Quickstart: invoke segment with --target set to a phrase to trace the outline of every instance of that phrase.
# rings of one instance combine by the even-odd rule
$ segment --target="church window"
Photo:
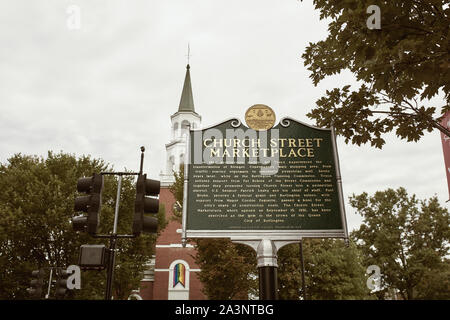
[[[178,131],[178,123],[176,122],[173,127],[173,136],[174,138],[177,137]]]

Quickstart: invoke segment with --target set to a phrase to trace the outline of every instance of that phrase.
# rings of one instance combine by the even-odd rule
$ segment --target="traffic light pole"
[[[112,285],[114,273],[115,261],[115,257],[116,239],[115,237],[111,237],[110,242],[109,255],[109,259],[107,269],[107,280],[105,294],[105,300],[112,300]]]
[[[115,211],[113,231],[112,237],[110,239],[109,258],[107,270],[107,279],[105,295],[105,300],[112,300],[112,285],[114,274],[115,259],[116,243],[117,240],[115,236],[117,235],[117,230],[118,216],[120,200],[121,189],[122,179],[122,175],[119,175],[118,186],[116,200]]]
[[[119,175],[117,195],[116,198],[115,210],[113,232],[109,235],[95,235],[94,238],[109,238],[110,242],[109,252],[107,264],[107,278],[105,294],[105,300],[112,300],[112,287],[114,277],[115,261],[116,243],[118,238],[135,238],[135,235],[118,235],[117,232],[118,218],[120,202],[121,188],[122,180],[124,175],[138,175],[138,173],[134,173],[118,172],[114,173],[110,172],[106,172],[101,174],[110,175]]]
[[[52,280],[53,268],[50,269],[49,281],[47,293],[45,297],[45,299],[49,299],[50,294],[51,284]]]
[[[94,238],[109,238],[110,242],[109,252],[107,264],[107,278],[105,294],[105,300],[112,300],[112,292],[114,275],[115,263],[116,244],[118,238],[135,238],[135,235],[118,235],[117,232],[118,219],[120,203],[121,188],[122,180],[124,175],[138,175],[142,174],[143,166],[144,154],[145,148],[141,146],[141,152],[140,169],[139,173],[131,172],[102,172],[101,175],[117,175],[119,176],[117,193],[116,198],[114,220],[113,230],[112,234],[108,235],[95,235]]]

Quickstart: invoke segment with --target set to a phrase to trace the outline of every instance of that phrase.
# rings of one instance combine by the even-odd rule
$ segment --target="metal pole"
[[[116,242],[116,238],[113,234],[110,239],[110,244],[109,253],[110,251],[109,257],[109,261],[107,271],[107,282],[105,296],[105,300],[112,300],[112,286],[114,273],[115,255]]]
[[[277,272],[277,268],[272,266],[266,267],[259,267],[259,300],[278,300],[278,293]]]
[[[344,239],[347,246],[349,246],[349,239],[348,235],[347,222],[345,210],[345,203],[343,195],[342,182],[338,152],[337,147],[337,140],[333,120],[331,123],[331,139],[333,151],[334,160],[335,164],[336,178],[338,192],[339,200],[339,208],[341,216],[342,225],[344,232]]]
[[[48,291],[46,297],[45,295],[45,299],[49,299],[50,292],[51,288],[52,277],[52,273],[53,269],[51,267],[50,269],[49,282],[48,287]]]
[[[273,241],[266,239],[262,239],[257,248],[257,257],[259,276],[259,300],[278,300],[278,292],[277,269],[277,249]]]
[[[188,203],[187,199],[188,183],[189,172],[189,168],[191,153],[191,128],[189,123],[188,128],[188,134],[186,140],[186,155],[184,159],[185,160],[184,167],[183,195],[182,216],[182,245],[184,249],[187,244],[186,230],[187,208]],[[194,162],[195,164],[195,159]]]
[[[119,175],[117,195],[116,200],[115,211],[114,222],[113,233],[110,238],[109,259],[108,267],[107,272],[107,282],[105,296],[105,300],[112,300],[112,287],[114,272],[115,258],[115,254],[117,235],[118,213],[119,213],[120,197],[121,191],[122,175]]]
[[[305,277],[304,259],[303,250],[302,240],[301,239],[299,245],[300,253],[301,269],[302,285],[302,289],[303,299],[306,300],[307,300],[306,292]]]
[[[122,179],[122,175],[120,175],[119,178],[118,183],[118,187],[116,199],[115,210],[114,224],[113,231],[113,235],[116,235],[117,233],[118,214],[119,210],[120,199],[121,189]]]
[[[144,157],[145,147],[143,146],[141,146],[141,154],[140,169],[139,174],[142,175],[143,171],[143,165]]]

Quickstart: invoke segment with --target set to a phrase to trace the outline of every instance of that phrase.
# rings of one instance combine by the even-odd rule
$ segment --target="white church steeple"
[[[174,181],[173,171],[179,171],[180,165],[184,163],[187,145],[187,127],[196,128],[200,128],[201,124],[201,116],[195,112],[190,75],[190,67],[189,63],[186,67],[186,73],[178,111],[171,116],[171,140],[166,146],[166,170],[160,173],[161,186],[164,187],[170,186]]]

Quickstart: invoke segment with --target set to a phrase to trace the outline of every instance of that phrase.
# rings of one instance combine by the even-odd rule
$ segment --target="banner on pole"
[[[450,137],[449,137],[442,132],[441,133],[441,137],[443,149],[445,168],[447,179],[448,188],[449,194],[449,201],[450,199]],[[447,111],[443,118],[440,124],[450,130],[450,111]]]

